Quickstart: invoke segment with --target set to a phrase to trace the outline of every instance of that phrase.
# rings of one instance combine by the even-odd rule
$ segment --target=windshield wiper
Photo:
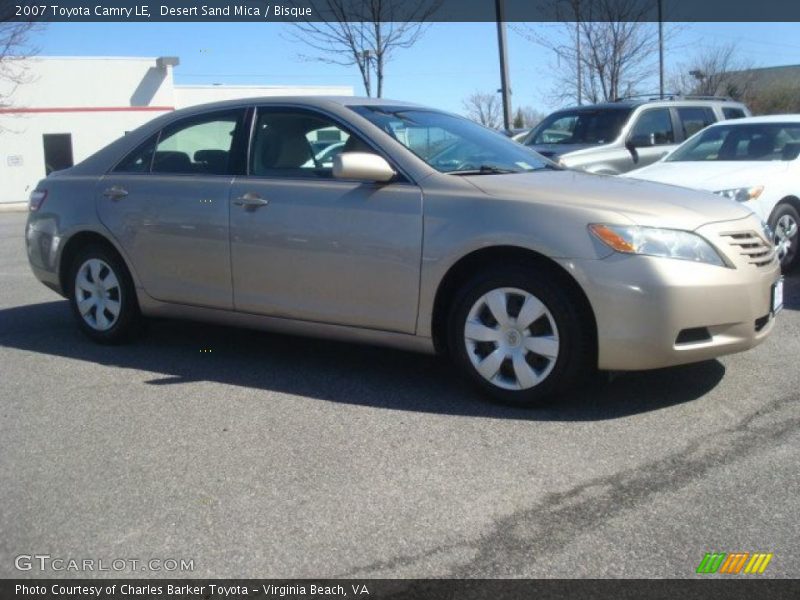
[[[524,171],[503,168],[487,165],[481,165],[479,168],[466,170],[456,170],[448,172],[448,174],[455,175],[481,175],[504,174],[520,173]]]

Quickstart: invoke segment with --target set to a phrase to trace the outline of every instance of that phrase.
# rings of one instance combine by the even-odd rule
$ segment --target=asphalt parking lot
[[[27,267],[23,244],[24,213],[4,213],[0,221],[0,577],[79,576],[69,572],[16,571],[13,558],[23,553],[68,558],[194,559],[192,573],[132,572],[93,575],[228,577],[692,577],[705,552],[772,552],[774,556],[762,578],[799,576],[800,455],[800,272],[787,278],[785,307],[772,337],[754,351],[692,366],[624,375],[605,385],[592,387],[548,410],[524,411],[489,405],[460,383],[440,359],[402,352],[170,321],[153,322],[143,338],[131,346],[108,348],[94,345],[77,332],[66,302],[36,281]]]

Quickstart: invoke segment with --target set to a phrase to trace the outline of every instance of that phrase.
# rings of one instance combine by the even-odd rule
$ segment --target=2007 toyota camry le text
[[[642,370],[699,361],[751,348],[769,336],[782,303],[782,280],[769,230],[752,212],[728,199],[672,186],[566,170],[521,145],[461,117],[412,104],[363,98],[300,98],[284,97],[223,102],[176,111],[134,130],[77,165],[41,180],[31,195],[26,234],[28,257],[34,273],[43,283],[69,299],[80,329],[99,343],[116,343],[129,339],[146,316],[181,318],[381,344],[448,355],[465,375],[497,401],[527,406],[560,396],[595,370]]]

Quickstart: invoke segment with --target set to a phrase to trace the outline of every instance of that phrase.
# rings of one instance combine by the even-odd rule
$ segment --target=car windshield
[[[579,109],[556,112],[544,119],[535,129],[526,142],[527,145],[553,144],[607,144],[619,137],[622,128],[631,113],[632,109],[628,107],[613,107],[600,109]]]
[[[800,153],[800,123],[764,123],[736,124],[732,123],[707,128],[690,139],[664,160],[671,162],[729,161],[786,161],[796,159]]]
[[[540,155],[500,134],[462,117],[436,111],[416,108],[378,105],[365,106],[352,106],[351,109],[388,133],[429,165],[442,173],[463,174],[498,174],[527,172],[558,167]]]

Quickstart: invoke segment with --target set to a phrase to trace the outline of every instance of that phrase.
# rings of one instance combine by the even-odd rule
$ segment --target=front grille
[[[738,253],[747,263],[759,267],[764,267],[770,265],[773,261],[775,257],[775,249],[772,243],[768,242],[762,237],[751,231],[742,232],[722,233],[719,235],[727,241],[734,251]]]

